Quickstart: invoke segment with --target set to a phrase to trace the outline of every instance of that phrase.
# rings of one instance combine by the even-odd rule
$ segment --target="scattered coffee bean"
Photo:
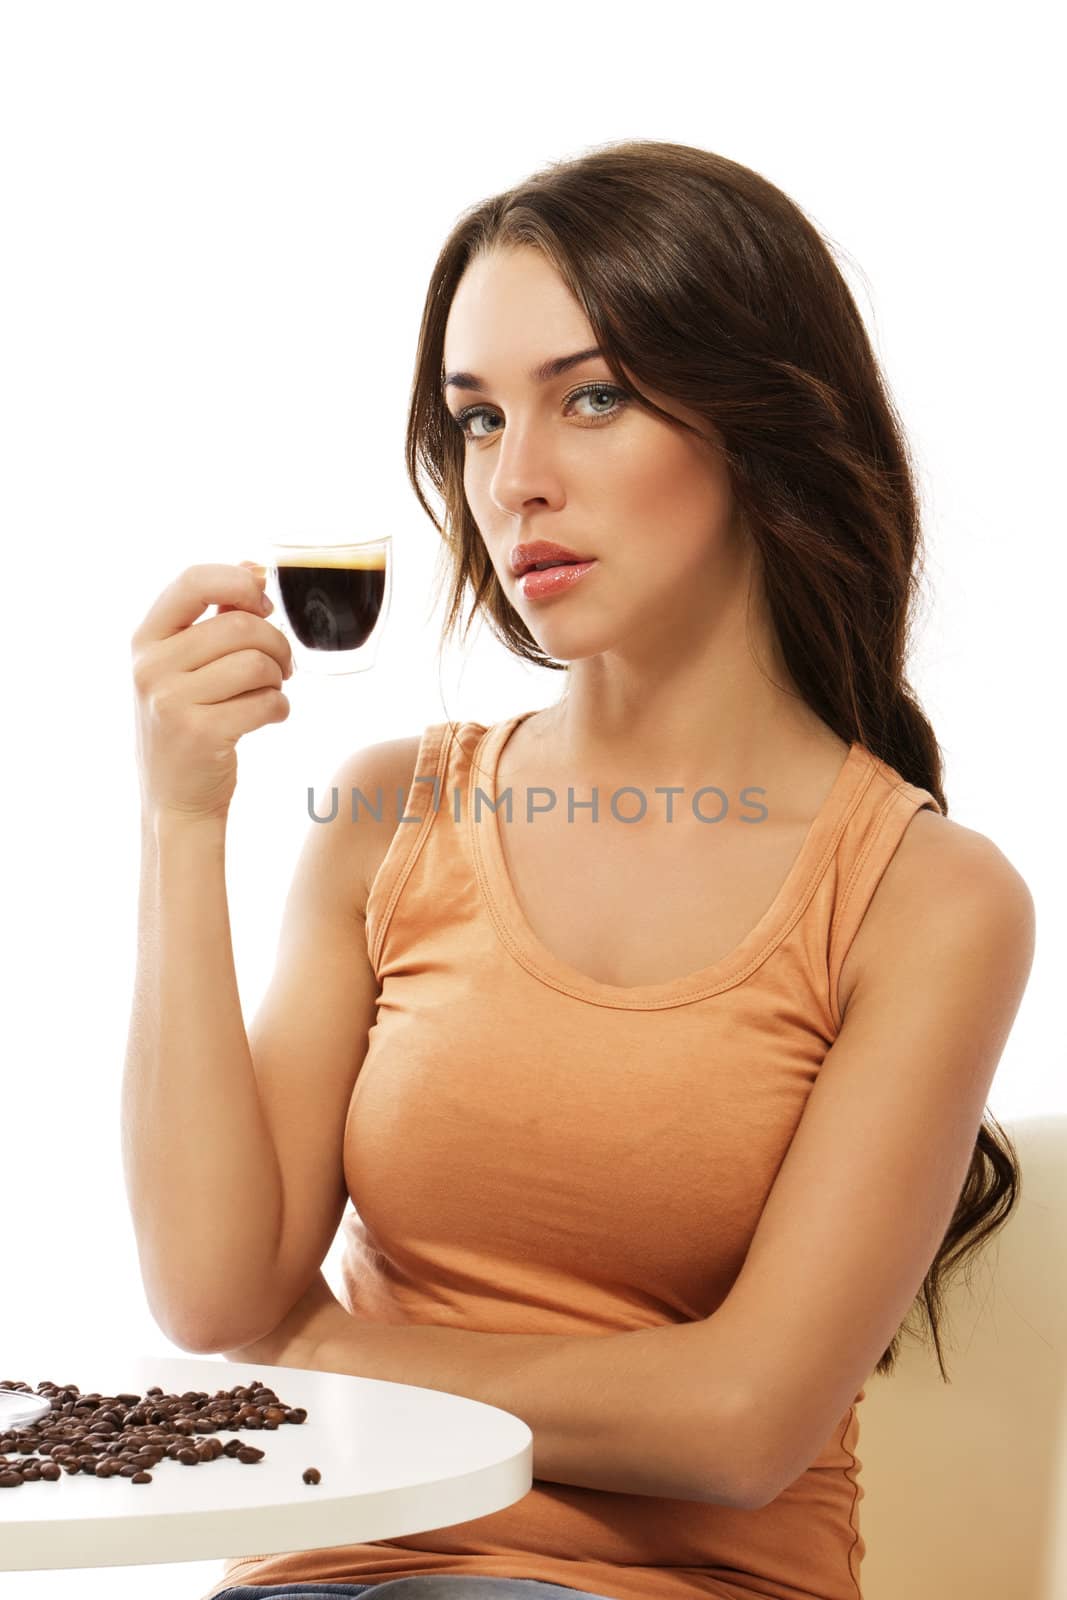
[[[132,1393],[105,1395],[95,1392],[83,1395],[77,1385],[42,1382],[34,1389],[23,1380],[0,1380],[0,1391],[42,1395],[51,1400],[51,1411],[37,1423],[0,1432],[0,1489],[82,1473],[102,1479],[118,1475],[138,1484],[151,1483],[154,1467],[167,1460],[186,1465],[207,1464],[223,1456],[249,1465],[264,1459],[265,1452],[235,1437],[224,1443],[217,1437],[218,1431],[275,1430],[281,1425],[300,1425],[307,1419],[307,1409],[289,1407],[272,1389],[258,1381],[209,1394],[195,1389],[175,1396],[154,1385],[143,1396]],[[306,1469],[304,1482],[319,1482],[318,1469]]]
[[[321,1476],[319,1470],[314,1467],[308,1467],[304,1472],[302,1476],[304,1484],[318,1484],[321,1480]]]

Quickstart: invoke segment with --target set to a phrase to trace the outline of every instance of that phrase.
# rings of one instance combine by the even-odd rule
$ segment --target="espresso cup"
[[[367,670],[375,664],[380,635],[389,609],[392,582],[391,551],[392,535],[353,543],[318,542],[271,544],[266,557],[267,576],[266,589],[275,607],[272,619],[290,641],[295,669],[315,674],[340,675]]]

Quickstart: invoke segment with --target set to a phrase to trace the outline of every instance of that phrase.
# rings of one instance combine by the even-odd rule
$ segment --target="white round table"
[[[331,1373],[213,1360],[142,1356],[45,1369],[6,1350],[0,1353],[1,1378],[29,1382],[76,1383],[83,1394],[139,1393],[158,1385],[167,1393],[214,1392],[259,1380],[290,1406],[307,1408],[307,1421],[270,1430],[238,1430],[242,1440],[266,1452],[254,1465],[224,1457],[192,1467],[165,1458],[151,1470],[152,1483],[138,1485],[118,1475],[103,1480],[81,1473],[0,1490],[0,1570],[66,1569],[220,1559],[375,1541],[452,1525],[498,1511],[522,1498],[532,1487],[532,1433],[520,1418],[480,1402],[430,1389]],[[322,1476],[316,1485],[304,1484],[301,1474],[313,1465]],[[224,1428],[216,1435],[225,1443],[235,1435]]]

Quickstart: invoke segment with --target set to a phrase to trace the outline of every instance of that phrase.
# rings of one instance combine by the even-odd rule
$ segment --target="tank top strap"
[[[894,768],[867,751],[875,780],[865,786],[860,802],[843,831],[837,847],[836,864],[837,889],[828,940],[829,1001],[835,1028],[840,1029],[842,1018],[838,1000],[838,986],[843,965],[876,890],[912,818],[921,809],[931,809],[943,816],[942,808],[930,791],[906,782]]]
[[[365,923],[368,952],[374,972],[379,972],[384,942],[405,884],[427,842],[434,817],[440,810],[452,808],[455,790],[460,792],[466,805],[466,785],[472,751],[486,730],[480,724],[447,722],[426,726],[422,732],[414,770],[406,799],[401,793],[389,798],[393,805],[404,809],[395,811],[396,829],[368,894]],[[458,830],[449,830],[448,838],[458,839]]]

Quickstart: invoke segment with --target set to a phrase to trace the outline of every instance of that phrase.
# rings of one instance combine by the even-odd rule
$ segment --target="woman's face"
[[[457,287],[446,326],[444,402],[454,418],[466,411],[464,486],[469,507],[505,594],[542,648],[558,660],[573,660],[610,650],[706,636],[712,612],[747,578],[747,540],[734,525],[735,505],[724,460],[703,419],[654,390],[642,391],[667,411],[701,429],[701,439],[649,412],[618,388],[603,357],[590,358],[543,382],[530,375],[536,366],[596,345],[591,326],[555,269],[538,250],[526,248],[501,251],[471,263]],[[527,598],[509,563],[514,546],[541,539],[554,542],[597,563],[580,581],[542,598]],[[465,375],[459,385],[446,382],[452,373]]]

